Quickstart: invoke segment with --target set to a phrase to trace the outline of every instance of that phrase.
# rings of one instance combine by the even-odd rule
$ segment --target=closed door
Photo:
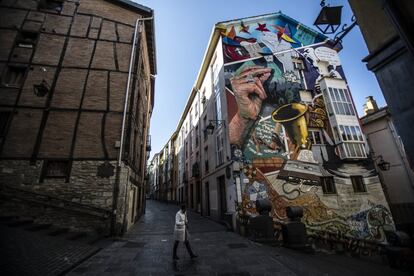
[[[129,192],[129,206],[128,213],[129,215],[128,228],[135,223],[134,222],[134,221],[136,213],[136,195],[137,189],[134,187],[132,187]]]
[[[226,197],[226,193],[225,180],[224,176],[220,176],[217,180],[218,180],[219,201],[219,205],[220,211],[219,209],[220,217],[224,217],[224,215],[227,211]]]
[[[209,216],[210,216],[210,195],[209,184],[207,181],[205,184],[205,190],[206,206],[206,215]]]

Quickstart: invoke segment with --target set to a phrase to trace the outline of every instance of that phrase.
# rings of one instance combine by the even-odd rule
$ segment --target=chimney
[[[367,115],[375,112],[378,111],[378,107],[376,102],[373,96],[369,96],[367,97],[366,98],[366,102],[363,106],[364,114]]]

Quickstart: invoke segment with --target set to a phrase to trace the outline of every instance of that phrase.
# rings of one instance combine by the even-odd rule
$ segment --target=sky
[[[155,18],[155,27],[157,70],[155,89],[155,103],[150,126],[152,145],[151,157],[161,150],[177,127],[179,120],[197,76],[214,24],[218,22],[276,12],[280,11],[298,21],[314,29],[313,23],[321,9],[319,0],[257,0],[253,1],[239,0],[132,0],[154,10]],[[339,53],[343,68],[359,115],[363,115],[362,107],[367,96],[374,96],[379,106],[386,105],[377,81],[374,74],[366,69],[366,65],[361,60],[368,55],[368,51],[359,28],[355,27],[343,40],[343,50]],[[351,23],[352,12],[347,0],[326,0],[326,4],[333,6],[343,5],[342,23]]]

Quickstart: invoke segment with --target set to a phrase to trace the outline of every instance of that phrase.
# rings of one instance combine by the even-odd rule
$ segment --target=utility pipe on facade
[[[200,97],[201,97],[199,89],[195,86],[194,87],[195,92],[196,90],[197,96],[197,103],[198,111],[197,109],[198,115],[198,124],[199,126],[197,135],[199,136],[199,143],[200,153],[199,158],[201,159],[196,161],[199,163],[199,185],[198,190],[200,202],[200,212],[202,216],[203,214],[203,185],[201,176],[202,174],[203,168],[202,161],[204,157],[203,150],[202,145],[201,147],[202,141],[201,130],[203,126],[202,125],[203,120],[202,119],[201,104]]]
[[[135,62],[136,55],[135,55],[137,40],[138,39],[137,34],[139,28],[139,34],[141,34],[140,22],[147,20],[153,20],[153,17],[149,17],[147,18],[138,18],[135,23],[133,42],[131,51],[129,67],[127,83],[125,94],[124,106],[122,123],[120,144],[119,153],[116,167],[116,171],[114,187],[113,198],[112,210],[111,221],[111,235],[114,236],[118,234],[116,224],[117,211],[118,199],[120,180],[120,173],[121,169],[124,144],[125,128],[127,112],[128,103],[130,91],[130,87],[132,76],[133,67]]]

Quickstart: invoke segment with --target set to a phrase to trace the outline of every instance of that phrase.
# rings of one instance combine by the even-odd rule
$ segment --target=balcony
[[[146,151],[149,152],[151,151],[151,135],[147,135],[146,147]]]
[[[194,177],[198,177],[200,176],[200,172],[198,163],[197,162],[193,164],[192,169],[192,176]]]

